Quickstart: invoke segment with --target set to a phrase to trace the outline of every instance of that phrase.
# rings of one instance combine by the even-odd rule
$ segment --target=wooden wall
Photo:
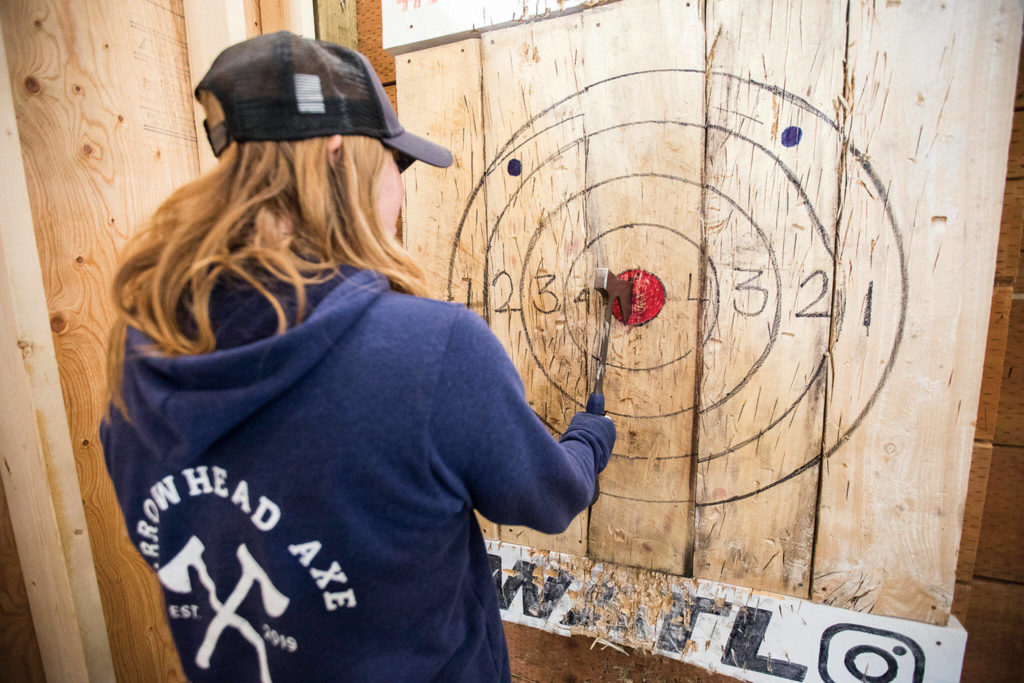
[[[968,683],[1024,681],[1024,553],[1024,255],[1022,251],[1022,228],[1024,224],[1024,68],[1018,70],[1018,83],[996,271],[983,386],[967,510],[965,514],[954,611],[967,627],[969,635],[962,680]]]

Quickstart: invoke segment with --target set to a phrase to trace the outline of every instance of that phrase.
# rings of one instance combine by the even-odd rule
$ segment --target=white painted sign
[[[563,14],[600,4],[602,0],[382,0],[382,18],[383,48],[394,55],[464,38],[474,33],[501,28],[532,19]]]
[[[686,579],[632,568],[603,565],[584,558],[545,552],[497,541],[486,541],[504,620],[564,635],[583,634],[647,650],[743,680],[761,683],[787,681],[842,683],[863,681],[951,683],[958,682],[968,634],[953,616],[945,627],[851,611],[789,597],[703,580]]]

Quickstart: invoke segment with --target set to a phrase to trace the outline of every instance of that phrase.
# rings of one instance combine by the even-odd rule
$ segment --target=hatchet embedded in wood
[[[612,316],[613,302],[618,301],[622,321],[628,322],[632,311],[633,282],[621,280],[613,274],[606,268],[597,268],[596,272],[594,286],[602,294],[605,304],[605,314],[601,332],[601,343],[594,390],[588,399],[586,411],[593,414],[605,415],[605,403],[603,391],[603,387]]]

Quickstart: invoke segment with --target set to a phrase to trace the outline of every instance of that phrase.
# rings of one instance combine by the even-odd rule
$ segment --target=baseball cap
[[[335,135],[359,135],[375,138],[398,153],[398,166],[403,171],[416,160],[443,168],[453,163],[449,149],[406,131],[402,126],[378,77],[366,57],[358,52],[329,42],[307,39],[285,31],[255,37],[231,46],[220,53],[195,89],[197,100],[201,91],[206,91],[215,97],[223,111],[223,121],[203,121],[211,146],[216,157],[233,141],[294,140]]]

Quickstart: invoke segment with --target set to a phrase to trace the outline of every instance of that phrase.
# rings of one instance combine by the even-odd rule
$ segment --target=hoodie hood
[[[268,302],[252,288],[218,288],[211,302],[211,316],[216,332],[218,349],[208,354],[167,357],[148,351],[153,341],[134,328],[128,328],[122,389],[131,425],[150,457],[176,465],[189,463],[237,425],[283,393],[309,372],[382,294],[390,290],[386,278],[377,272],[342,268],[338,275],[322,284],[307,287],[307,319],[276,335],[277,317]],[[276,291],[290,318],[294,320],[294,295],[289,288]],[[111,420],[124,420],[118,411],[113,411]]]

